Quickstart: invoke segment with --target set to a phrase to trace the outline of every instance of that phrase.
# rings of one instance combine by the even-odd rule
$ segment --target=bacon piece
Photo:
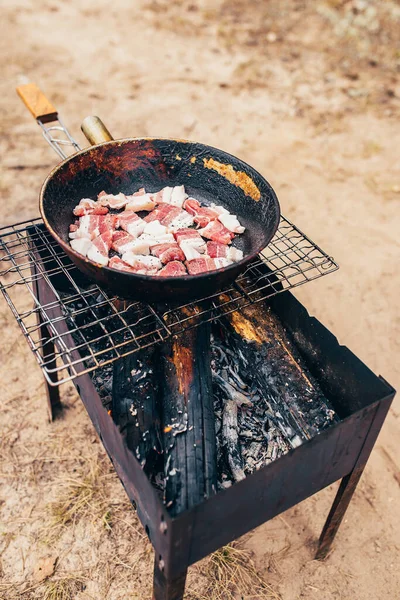
[[[207,244],[207,248],[206,253],[209,257],[214,258],[226,258],[233,262],[237,262],[243,259],[243,252],[239,249],[222,244],[217,242],[209,241]]]
[[[141,271],[142,269],[135,267],[133,267],[124,262],[121,258],[115,256],[110,259],[108,266],[111,268],[117,269],[118,270],[125,271],[133,273],[137,273]]]
[[[127,202],[125,210],[128,210],[136,212],[145,211],[151,211],[155,208],[156,204],[152,199],[152,194],[137,194],[137,193],[127,197],[128,203]]]
[[[163,188],[157,192],[152,194],[152,198],[153,200],[156,204],[163,203],[168,203],[171,197],[172,192],[174,188],[168,186]]]
[[[227,245],[217,242],[213,241],[209,241],[208,243],[207,241],[207,248],[206,252],[209,257],[213,258],[217,258],[226,257],[228,248]]]
[[[241,225],[236,215],[232,215],[228,213],[223,213],[218,216],[219,221],[230,231],[234,233],[241,234],[245,231],[245,227]]]
[[[177,243],[167,243],[156,245],[151,248],[151,253],[155,256],[159,258],[164,265],[171,261],[181,261],[185,260],[185,255]]]
[[[178,261],[171,261],[157,273],[157,276],[172,277],[186,275],[187,273],[186,269],[183,263]]]
[[[132,236],[136,238],[142,234],[146,225],[145,221],[139,217],[135,212],[126,210],[118,215],[118,222],[120,227],[126,231]]]
[[[208,207],[202,207],[198,201],[192,198],[188,198],[183,205],[185,210],[189,213],[194,216],[194,222],[200,227],[205,227],[212,221],[218,219],[219,213],[215,210]]]
[[[157,272],[163,266],[159,258],[152,256],[148,256],[136,255],[131,252],[127,252],[122,256],[122,260],[127,263],[131,266],[139,269],[146,272],[148,274],[153,274]]]
[[[98,203],[102,206],[107,206],[112,209],[120,209],[124,208],[128,201],[127,196],[121,192],[116,195],[110,194],[105,193],[107,192],[101,191],[98,196]]]
[[[234,238],[234,234],[227,229],[220,221],[212,221],[204,228],[198,231],[202,236],[208,239],[224,244],[230,244],[232,239]]]
[[[169,185],[153,195],[153,200],[156,204],[165,203],[181,208],[185,199],[187,198],[183,184],[182,186],[169,187]]]
[[[91,240],[87,238],[79,238],[75,239],[72,239],[70,243],[72,248],[81,255],[86,256],[88,251],[92,244]]]
[[[79,219],[78,219],[72,224],[70,224],[69,228],[69,232],[72,233],[76,232],[79,228]]]
[[[174,238],[172,234],[168,232],[165,226],[161,225],[159,221],[153,221],[146,224],[143,233],[138,240],[145,242],[151,247],[164,243],[174,243]]]
[[[78,227],[76,230],[69,233],[69,237],[72,239],[82,238],[93,239],[108,230],[113,231],[117,224],[117,216],[108,214],[106,215],[85,215],[80,218]]]
[[[186,260],[192,260],[197,258],[201,258],[202,255],[201,255],[197,249],[190,244],[190,242],[180,242],[180,247],[185,256]]]
[[[108,264],[109,260],[109,256],[108,256],[112,241],[112,233],[109,229],[102,234],[98,236],[93,240],[91,245],[87,253],[87,257],[91,260],[104,266]]]
[[[215,258],[204,257],[196,259],[187,261],[186,260],[186,264],[189,274],[194,275],[214,270],[228,266],[232,262],[225,258]]]
[[[187,228],[194,224],[194,217],[184,210],[178,208],[179,212],[171,221],[171,218],[168,219],[169,222],[165,222],[165,218],[162,222],[163,224],[168,225],[169,230],[172,231],[183,229]]]
[[[206,244],[199,232],[193,229],[182,229],[174,232],[174,236],[177,242],[181,246],[183,242],[185,245],[190,246],[194,249],[201,253],[205,252]]]
[[[103,215],[109,213],[108,208],[105,207],[93,200],[88,198],[84,198],[80,200],[78,205],[74,208],[73,213],[76,216],[81,217],[85,215],[91,215],[89,214],[99,215]]]
[[[169,204],[165,203],[160,203],[155,209],[144,218],[145,221],[149,223],[156,220],[165,225],[168,224],[163,222],[165,220],[169,222],[180,213],[180,209]]]
[[[138,254],[144,255],[149,254],[149,243],[145,240],[136,239],[128,233],[124,231],[116,231],[113,235],[112,244],[112,248],[119,253],[123,254],[128,251],[132,251],[133,253]]]

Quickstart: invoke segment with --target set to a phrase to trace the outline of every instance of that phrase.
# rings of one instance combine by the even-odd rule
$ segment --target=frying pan
[[[233,282],[238,276],[271,240],[279,224],[280,210],[278,199],[270,184],[254,168],[237,158],[219,149],[199,143],[176,139],[148,138],[131,138],[115,140],[97,117],[87,117],[82,124],[82,131],[92,145],[67,158],[52,170],[44,182],[40,194],[40,211],[47,229],[80,271],[100,286],[121,297],[149,302],[170,301],[184,301],[207,296],[217,292]],[[147,192],[154,192],[166,186],[183,185],[188,194],[207,206],[214,202],[236,215],[247,231],[234,239],[233,245],[243,250],[244,258],[238,262],[218,270],[192,276],[167,277],[149,276],[120,271],[99,265],[74,251],[69,243],[69,226],[73,221],[73,209],[83,197],[96,199],[99,192],[131,194],[143,186]],[[24,102],[34,116],[44,122],[54,120],[57,116],[55,109],[37,88],[34,97],[23,90],[30,85],[16,89]]]

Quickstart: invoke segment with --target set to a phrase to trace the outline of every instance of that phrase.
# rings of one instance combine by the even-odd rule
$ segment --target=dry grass
[[[71,576],[67,576],[53,581],[48,581],[45,585],[42,596],[43,600],[73,600],[76,594],[84,589],[85,583],[83,579]]]
[[[258,572],[251,557],[251,553],[239,547],[237,542],[225,546],[215,552],[198,566],[199,570],[204,579],[201,591],[188,590],[188,600],[235,600],[239,599],[244,600],[281,600],[281,596],[268,584]]]
[[[60,536],[65,527],[70,525],[74,526],[81,518],[93,521],[101,521],[106,530],[111,530],[112,524],[112,510],[109,505],[110,499],[106,492],[106,487],[109,479],[114,476],[110,472],[108,458],[90,457],[84,464],[81,472],[75,477],[63,477],[57,484],[58,491],[57,498],[47,506],[47,511],[50,515],[49,523],[42,530],[42,540],[47,542]]]

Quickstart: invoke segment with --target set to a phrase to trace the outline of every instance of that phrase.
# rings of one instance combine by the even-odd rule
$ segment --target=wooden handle
[[[33,83],[28,84],[17,87],[16,90],[23,102],[35,119],[40,119],[43,123],[57,120],[57,111],[55,108],[46,97],[37,85]]]
[[[85,136],[92,145],[98,144],[104,142],[113,140],[112,136],[106,127],[103,123],[98,117],[94,116],[89,116],[84,119],[81,126],[81,129]]]

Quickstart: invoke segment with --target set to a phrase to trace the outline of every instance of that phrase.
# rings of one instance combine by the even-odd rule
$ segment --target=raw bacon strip
[[[71,239],[82,238],[93,239],[108,230],[113,231],[117,224],[117,216],[108,214],[106,215],[85,215],[80,218],[78,228],[74,231],[70,232],[69,236]]]
[[[236,215],[227,214],[223,213],[218,216],[219,221],[230,231],[234,233],[240,234],[244,233],[245,229],[240,223]]]
[[[214,270],[228,266],[232,262],[225,258],[215,258],[203,257],[201,258],[187,261],[186,264],[189,274],[194,275]]]
[[[137,212],[144,211],[152,211],[156,205],[152,198],[151,194],[143,194],[137,195],[133,194],[132,196],[127,196],[128,204],[127,202],[125,210]]]
[[[219,242],[210,241],[208,242],[207,243],[207,247],[206,252],[209,257],[213,258],[217,258],[226,257],[227,255],[228,246],[224,244],[219,243]]]
[[[110,194],[105,193],[107,192],[101,191],[98,196],[98,203],[102,206],[107,206],[112,209],[120,209],[124,208],[128,201],[128,198],[122,192],[116,195]]]
[[[180,242],[180,247],[183,252],[186,259],[187,260],[192,260],[197,258],[201,258],[202,255],[201,255],[197,249],[190,244],[190,242]]]
[[[172,277],[186,275],[187,273],[186,269],[183,263],[178,261],[171,261],[157,273],[157,276]]]
[[[152,195],[152,197],[153,201],[157,204],[162,203],[169,203],[173,189],[173,188],[167,186]]]
[[[145,221],[139,217],[135,212],[131,211],[125,211],[118,215],[118,222],[120,227],[126,231],[132,236],[136,238],[142,234],[146,225]]]
[[[136,267],[147,272],[147,274],[153,274],[157,272],[162,266],[161,260],[156,257],[152,256],[148,256],[136,255],[131,252],[127,252],[122,256],[122,260],[127,263],[131,266]]]
[[[181,246],[182,242],[190,246],[196,250],[201,253],[205,252],[206,244],[199,232],[193,229],[182,229],[174,232],[174,236],[177,242]]]
[[[128,251],[132,251],[133,253],[138,254],[144,255],[149,254],[150,249],[149,243],[145,240],[136,239],[128,233],[124,231],[116,231],[113,235],[112,244],[112,248],[119,253],[123,254]]]
[[[194,217],[185,211],[186,210],[178,209],[179,211],[174,218],[168,218],[166,223],[165,218],[162,222],[162,224],[167,225],[170,231],[178,230],[189,227],[194,224]]]
[[[155,209],[144,218],[145,221],[149,223],[153,221],[158,221],[161,223],[167,225],[162,221],[167,220],[168,223],[180,213],[180,209],[169,204],[165,203],[160,203]]]
[[[184,209],[189,213],[194,216],[194,221],[199,227],[203,227],[207,226],[209,222],[218,219],[219,215],[217,211],[207,207],[201,207],[200,203],[196,200],[192,198],[188,198],[184,204]]]
[[[79,204],[74,208],[73,213],[76,216],[81,217],[85,215],[91,215],[89,214],[99,215],[103,215],[109,213],[108,208],[99,204],[91,199],[85,198],[80,200]]]
[[[108,266],[111,268],[117,269],[118,270],[125,271],[133,273],[139,273],[143,271],[142,269],[137,267],[133,267],[124,262],[121,258],[115,256],[110,259]]]
[[[159,221],[153,221],[150,223],[146,224],[143,233],[138,240],[145,242],[151,247],[164,243],[172,243],[175,241],[173,235],[167,231],[167,229],[165,226],[161,225]]]
[[[187,197],[183,184],[182,186],[169,187],[169,185],[153,195],[153,200],[156,204],[165,203],[181,208],[183,205],[184,201]]]
[[[185,260],[185,255],[177,243],[165,243],[151,247],[151,253],[155,256],[159,258],[164,265],[171,261],[181,261]]]
[[[87,257],[91,260],[104,266],[108,265],[109,259],[108,253],[111,247],[112,239],[112,235],[111,231],[107,231],[94,239],[87,253]]]
[[[71,246],[75,251],[84,256],[86,256],[89,249],[92,245],[92,243],[90,239],[86,238],[79,238],[75,239],[72,239],[70,243]]]
[[[174,187],[169,200],[169,203],[175,206],[182,208],[183,204],[185,200],[188,196],[185,191],[184,185],[180,185],[182,186],[176,186]]]
[[[212,221],[204,228],[198,231],[202,236],[208,239],[224,244],[230,244],[232,239],[234,238],[234,234],[227,229],[220,221]]]
[[[235,263],[243,259],[243,252],[239,249],[222,244],[217,242],[209,241],[207,244],[207,248],[206,253],[209,257],[214,258],[227,258]]]

